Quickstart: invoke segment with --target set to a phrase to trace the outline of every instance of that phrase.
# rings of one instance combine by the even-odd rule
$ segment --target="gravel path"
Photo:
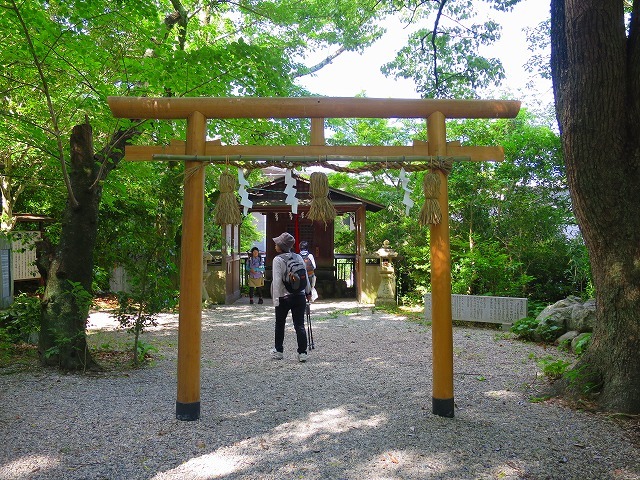
[[[164,315],[160,325],[144,335],[144,340],[160,348],[153,366],[129,372],[92,375],[68,375],[42,370],[0,375],[0,479],[334,479],[338,480],[455,479],[640,479],[640,447],[630,439],[628,428],[607,416],[572,410],[552,402],[532,403],[527,400],[541,382],[535,359],[558,352],[511,339],[494,330],[454,327],[455,419],[443,418],[431,414],[431,329],[355,303],[317,303],[311,306],[316,346],[305,365],[295,361],[295,336],[290,321],[287,325],[284,360],[274,361],[267,355],[273,338],[273,306],[247,304],[244,298],[237,304],[203,311],[201,394],[201,420],[193,422],[175,421],[177,315]],[[114,342],[126,335],[109,331],[113,325],[103,313],[91,316],[92,330],[101,342]]]

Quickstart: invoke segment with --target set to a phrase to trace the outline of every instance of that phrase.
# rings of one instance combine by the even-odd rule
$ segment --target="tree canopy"
[[[49,352],[78,335],[57,330],[54,303],[64,298],[74,319],[70,329],[82,329],[87,307],[77,288],[88,290],[127,250],[136,248],[134,238],[143,239],[150,259],[158,251],[175,252],[180,234],[181,164],[121,164],[124,145],[132,142],[162,144],[184,137],[185,123],[112,119],[105,99],[112,95],[155,96],[296,96],[312,94],[297,86],[296,78],[317,72],[343,51],[363,51],[382,35],[381,18],[396,14],[416,27],[407,45],[383,67],[385,73],[412,80],[423,98],[472,98],[505,76],[499,59],[483,56],[478,49],[499,37],[499,24],[476,16],[478,3],[470,0],[405,1],[268,1],[225,3],[194,0],[120,1],[1,1],[3,45],[0,57],[0,153],[4,168],[1,185],[4,229],[12,228],[11,212],[35,210],[61,220],[49,232],[60,248],[50,258],[63,258],[70,245],[82,251],[83,268],[64,270],[74,261],[69,258],[53,266],[56,275],[48,278],[43,326],[50,334]],[[639,2],[573,2],[553,0],[550,33],[542,27],[537,38],[551,38],[551,66],[562,151],[556,134],[525,111],[515,120],[448,122],[448,135],[467,144],[504,144],[507,161],[500,164],[469,163],[457,166],[449,177],[454,290],[463,293],[521,294],[543,302],[589,288],[589,273],[580,234],[584,237],[593,269],[593,284],[598,306],[598,327],[594,335],[594,348],[579,367],[585,373],[583,385],[597,385],[605,407],[637,413],[639,389],[637,344],[638,274],[638,177],[640,153],[636,131],[639,107]],[[404,214],[396,172],[384,171],[356,176],[333,174],[331,182],[389,206],[378,214],[369,242],[377,247],[384,238],[396,242],[409,266],[403,274],[407,289],[418,296],[429,287],[428,238],[423,229]],[[285,120],[220,120],[208,122],[209,135],[230,144],[307,144],[308,124]],[[346,120],[331,122],[332,143],[404,144],[413,139],[426,139],[412,123]],[[216,168],[210,168],[206,191],[209,210],[216,199]],[[519,0],[486,0],[484,6],[508,12]],[[308,53],[325,49],[330,52],[322,61],[307,64]],[[414,198],[420,197],[420,175],[411,180]],[[77,354],[82,342],[68,351]]]

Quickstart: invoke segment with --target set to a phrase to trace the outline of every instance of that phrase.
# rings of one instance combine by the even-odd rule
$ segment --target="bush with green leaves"
[[[41,306],[39,298],[25,294],[20,294],[14,298],[13,303],[5,310],[0,313],[0,335],[6,341],[10,343],[18,343],[28,341],[30,336],[39,331]]]
[[[597,392],[600,387],[599,381],[591,376],[589,369],[585,364],[564,372],[564,377],[573,390],[579,391],[585,395],[589,395]]]
[[[525,340],[531,341],[535,340],[535,333],[538,323],[536,319],[531,317],[525,317],[521,319],[516,321],[511,327],[511,331],[519,337]]]
[[[144,361],[147,353],[156,349],[140,339],[140,335],[148,328],[157,325],[157,316],[160,312],[173,309],[177,303],[177,292],[171,289],[168,283],[156,282],[152,285],[147,284],[139,290],[135,288],[133,293],[117,292],[118,307],[112,315],[117,319],[122,328],[126,328],[134,337],[132,349],[132,356],[133,364],[137,365]]]
[[[542,369],[544,375],[552,379],[557,379],[564,375],[567,371],[572,362],[563,359],[559,359],[549,356],[547,356],[538,360],[538,364]]]
[[[591,338],[592,334],[590,333],[586,333],[579,336],[579,337],[573,347],[574,353],[579,356],[585,352],[589,346],[591,342]]]
[[[551,322],[540,322],[537,326],[535,332],[536,337],[544,342],[548,343],[552,343],[560,336],[564,333],[564,327],[558,325]]]

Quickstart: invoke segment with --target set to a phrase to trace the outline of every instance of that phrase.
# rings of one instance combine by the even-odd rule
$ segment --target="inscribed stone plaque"
[[[527,298],[484,296],[463,295],[451,294],[452,310],[452,319],[456,320],[493,323],[513,323],[518,320],[527,316]],[[431,294],[426,294],[424,299],[425,311],[425,320],[432,320],[432,308]]]

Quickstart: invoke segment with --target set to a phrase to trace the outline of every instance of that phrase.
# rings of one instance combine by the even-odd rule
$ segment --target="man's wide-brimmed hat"
[[[295,243],[295,238],[290,234],[285,232],[277,237],[273,238],[273,240],[280,248],[283,252],[289,252],[293,247]]]

